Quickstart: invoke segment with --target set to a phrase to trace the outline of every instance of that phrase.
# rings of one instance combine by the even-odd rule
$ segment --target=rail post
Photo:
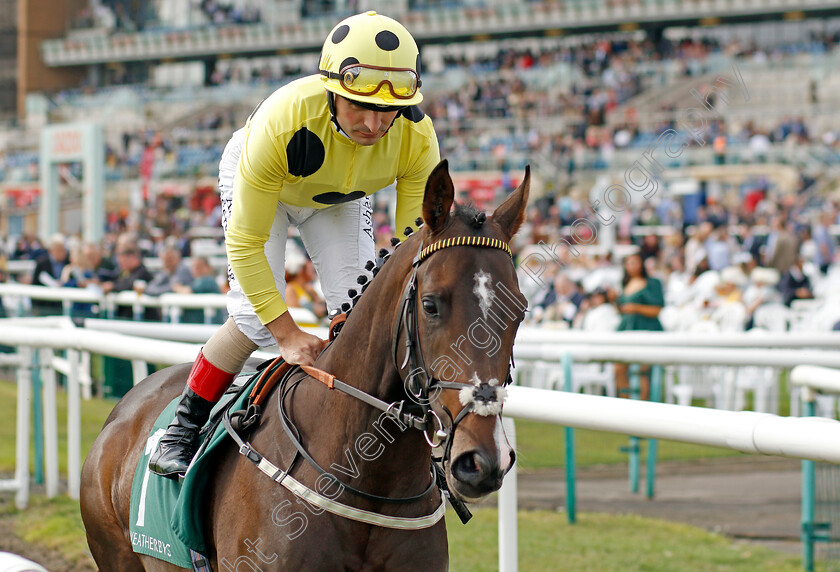
[[[646,493],[647,499],[653,499],[655,492],[655,480],[658,449],[658,439],[648,439],[646,482],[647,488]],[[662,384],[664,367],[660,365],[651,365],[650,382],[650,401],[655,402],[662,402]]]
[[[70,370],[67,383],[68,405],[67,428],[68,442],[67,449],[68,461],[67,465],[68,473],[68,495],[73,499],[80,499],[81,445],[81,371],[82,361],[81,354],[78,350],[67,349],[67,356]]]
[[[52,348],[39,348],[41,376],[43,388],[43,431],[46,485],[46,493],[48,498],[53,498],[58,495],[59,483],[58,449],[56,372],[53,363],[55,353]]]
[[[565,439],[566,481],[566,504],[567,520],[570,525],[576,523],[576,473],[575,450],[575,430],[571,427],[564,427]],[[573,362],[571,354],[567,352],[563,356],[562,362],[564,374],[564,391],[571,392],[573,387],[572,380],[572,364]]]
[[[816,479],[815,462],[811,460],[802,460],[802,498],[801,511],[802,515],[801,530],[803,557],[803,569],[807,572],[813,572],[815,564],[815,543],[829,541],[830,537],[827,533],[830,523],[815,523],[816,491]],[[802,395],[802,415],[806,417],[812,417],[816,415],[816,391],[806,385],[801,387]]]
[[[32,370],[31,397],[31,404],[33,412],[34,438],[34,480],[36,484],[43,484],[44,480],[44,451],[42,385],[39,358],[39,349],[33,348],[31,355]]]
[[[498,532],[499,554],[499,572],[518,572],[518,550],[517,493],[518,489],[517,476],[517,466],[515,462],[504,479],[498,495]],[[511,447],[516,448],[515,424],[512,418],[502,417],[503,428]]]
[[[20,362],[17,372],[17,418],[15,479],[17,483],[16,502],[17,509],[24,509],[28,505],[30,476],[29,469],[30,433],[30,423],[32,408],[32,380],[33,350],[28,347],[19,347]]]
[[[629,453],[629,484],[631,493],[638,493],[639,487],[640,459],[640,438],[630,435],[628,447],[621,449]],[[628,369],[630,392],[629,398],[637,401],[640,397],[641,388],[640,385],[640,364],[629,364]]]

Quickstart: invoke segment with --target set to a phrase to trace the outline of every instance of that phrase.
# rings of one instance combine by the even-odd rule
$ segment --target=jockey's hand
[[[305,332],[300,329],[287,311],[273,321],[265,325],[277,342],[281,355],[287,363],[295,365],[312,365],[323,348],[323,341],[318,337]]]

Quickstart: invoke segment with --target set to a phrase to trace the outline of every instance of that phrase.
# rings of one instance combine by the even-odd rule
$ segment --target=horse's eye
[[[434,316],[438,316],[438,309],[436,304],[433,300],[425,297],[422,301],[423,308],[427,315]]]

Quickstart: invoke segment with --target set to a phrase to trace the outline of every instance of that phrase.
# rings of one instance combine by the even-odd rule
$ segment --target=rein
[[[444,498],[448,498],[464,524],[472,517],[464,503],[448,492],[444,471],[437,463],[443,466],[449,461],[455,430],[462,419],[471,412],[481,415],[499,414],[506,394],[505,388],[484,382],[470,383],[439,380],[430,375],[426,367],[418,335],[417,314],[417,271],[423,261],[439,250],[457,246],[498,248],[512,257],[509,245],[499,239],[473,236],[460,236],[437,241],[419,250],[412,263],[412,273],[401,298],[392,341],[392,356],[396,367],[400,333],[405,330],[405,358],[397,370],[402,371],[408,364],[411,377],[408,386],[423,414],[419,416],[407,410],[406,401],[388,403],[338,379],[332,374],[311,366],[293,367],[284,372],[279,382],[278,409],[283,427],[297,452],[287,470],[279,469],[239,436],[231,421],[231,412],[226,410],[222,417],[222,424],[238,445],[240,453],[256,465],[259,470],[301,498],[329,512],[357,521],[389,528],[414,530],[432,526],[442,518],[445,512]],[[290,381],[298,369],[327,386],[330,390],[338,390],[382,411],[397,423],[422,431],[429,446],[433,449],[443,445],[442,457],[431,459],[431,483],[423,493],[407,497],[386,497],[364,492],[340,481],[320,466],[311,456],[300,441],[299,433],[285,410],[285,398],[305,377]],[[343,490],[374,502],[404,504],[419,501],[438,487],[442,495],[441,505],[431,514],[413,518],[389,516],[359,509],[338,502],[307,487],[289,475],[299,455],[322,475],[326,475]],[[447,407],[442,407],[450,419],[449,427],[445,427],[439,417],[430,406],[429,392],[437,388],[460,390],[459,399],[464,407],[454,419]],[[511,382],[509,365],[505,386]],[[422,379],[417,380],[417,373],[422,374]],[[483,402],[477,409],[476,401]]]

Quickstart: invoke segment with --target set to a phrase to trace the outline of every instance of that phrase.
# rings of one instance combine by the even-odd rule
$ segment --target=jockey
[[[174,478],[185,473],[198,446],[198,433],[212,409],[255,349],[277,343],[282,357],[290,364],[311,365],[323,347],[320,339],[301,330],[292,319],[281,293],[285,292],[285,246],[289,224],[296,225],[321,281],[329,312],[340,309],[367,261],[375,259],[371,201],[369,195],[397,181],[396,229],[415,228],[415,219],[420,216],[427,177],[440,160],[438,142],[430,119],[417,106],[423,99],[419,89],[420,56],[414,39],[400,23],[372,11],[345,19],[331,31],[322,48],[318,74],[299,79],[277,90],[256,107],[243,128],[234,133],[221,158],[219,178],[229,273],[228,309],[230,317],[203,347],[192,368],[173,420],[150,459],[149,468],[158,475]]]

